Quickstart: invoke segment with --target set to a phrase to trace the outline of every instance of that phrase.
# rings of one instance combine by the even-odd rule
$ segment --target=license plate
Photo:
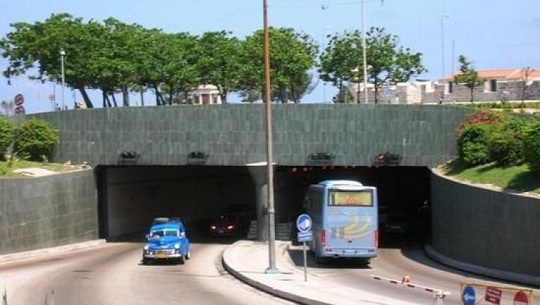
[[[223,234],[225,232],[223,231],[225,230],[222,229],[218,230],[219,235],[220,234]]]
[[[157,256],[157,258],[166,258],[166,254],[164,253],[158,253]]]

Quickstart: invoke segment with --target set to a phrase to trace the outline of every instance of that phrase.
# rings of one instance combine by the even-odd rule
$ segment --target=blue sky
[[[477,70],[531,67],[540,70],[540,0],[516,0],[512,1],[494,0],[365,0],[365,21],[366,29],[372,26],[384,27],[387,33],[399,36],[401,46],[423,53],[423,64],[429,71],[419,77],[434,80],[440,78],[444,69],[446,75],[460,68],[454,58],[462,54],[472,61]],[[110,16],[127,23],[136,23],[148,28],[160,28],[167,32],[188,32],[195,34],[224,29],[232,31],[235,35],[242,38],[262,27],[262,0],[88,0],[84,1],[62,0],[21,0],[17,1],[5,1],[0,12],[0,36],[3,37],[12,30],[10,23],[22,21],[31,23],[47,19],[51,14],[65,12],[85,20],[94,19],[102,21]],[[324,43],[324,34],[341,33],[346,30],[361,29],[362,23],[361,0],[268,0],[269,24],[276,27],[290,27],[311,35],[317,42]],[[16,94],[21,93],[25,96],[26,113],[49,111],[54,108],[47,97],[56,90],[57,102],[61,92],[59,84],[43,84],[20,77],[13,80],[9,87],[6,79],[0,76],[0,100],[12,100]],[[320,84],[308,97],[304,98],[304,102],[321,102],[330,100],[336,90],[329,85]],[[80,95],[67,88],[65,92],[66,105],[71,109],[75,100],[81,100]],[[0,71],[6,70],[6,62],[3,58],[0,62]],[[94,96],[94,104],[99,107],[101,100]],[[133,94],[132,101],[137,100],[137,95]]]

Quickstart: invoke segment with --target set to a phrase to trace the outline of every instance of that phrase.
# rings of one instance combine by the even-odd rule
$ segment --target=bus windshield
[[[337,191],[329,191],[329,197],[328,206],[362,206],[369,207],[373,206],[372,194],[371,190],[357,191],[348,191],[341,190]]]

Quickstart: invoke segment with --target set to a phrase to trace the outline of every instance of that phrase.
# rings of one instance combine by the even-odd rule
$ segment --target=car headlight
[[[217,229],[216,228],[216,227],[217,226],[213,225],[209,227],[213,230]]]
[[[230,225],[226,227],[228,228],[226,229],[232,230],[230,229],[234,229],[234,225]]]
[[[179,249],[180,248],[180,244],[175,244],[174,247],[175,249]]]
[[[149,249],[149,245],[145,245],[143,249],[146,251],[150,250]]]

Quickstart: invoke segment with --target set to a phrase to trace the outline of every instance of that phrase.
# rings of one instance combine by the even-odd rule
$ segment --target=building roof
[[[503,69],[481,70],[477,70],[479,77],[486,79],[501,79],[514,80],[518,80],[522,79],[525,75],[521,68],[519,69]],[[536,79],[540,79],[540,70],[535,69],[529,74],[528,78],[529,80]],[[445,77],[445,80],[449,81],[453,79],[453,78],[460,73],[456,73],[456,74]]]

